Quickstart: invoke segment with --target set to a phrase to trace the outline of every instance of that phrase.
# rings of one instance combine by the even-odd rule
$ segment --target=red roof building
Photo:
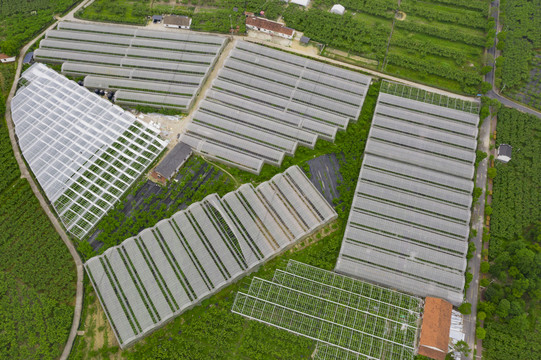
[[[295,31],[294,29],[286,27],[283,24],[263,18],[252,16],[248,16],[246,19],[246,25],[247,29],[259,31],[267,33],[271,35],[279,36],[288,39],[292,39]]]
[[[419,348],[418,354],[437,360],[444,360],[448,352],[449,339],[452,311],[452,305],[448,302],[439,298],[427,297],[425,301]]]

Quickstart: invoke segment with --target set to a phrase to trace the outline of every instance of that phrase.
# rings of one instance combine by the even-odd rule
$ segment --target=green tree
[[[481,327],[477,327],[476,332],[476,337],[481,340],[485,339],[486,335],[486,331],[485,329]]]
[[[480,90],[482,94],[486,94],[488,92],[492,89],[492,84],[488,82],[483,82],[482,81]]]
[[[486,206],[485,211],[485,215],[487,216],[491,216],[493,212],[493,210],[491,206]]]
[[[465,315],[467,315],[471,314],[471,303],[465,302],[458,307],[458,311]]]
[[[481,321],[485,320],[486,316],[486,313],[482,311],[480,311],[479,313],[478,311],[477,318]]]
[[[488,66],[483,66],[483,68],[481,70],[481,74],[484,75],[488,74],[493,68],[492,66],[486,65]]]
[[[487,262],[482,262],[480,265],[480,271],[483,273],[488,273],[490,268],[490,264]]]
[[[510,309],[511,305],[509,301],[506,299],[502,299],[499,304],[496,311],[496,315],[497,315],[501,318],[506,318]]]
[[[487,170],[487,175],[490,179],[494,179],[496,177],[497,173],[497,172],[496,168],[492,167]]]

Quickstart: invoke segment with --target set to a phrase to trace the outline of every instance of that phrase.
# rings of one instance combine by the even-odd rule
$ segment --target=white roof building
[[[334,4],[330,11],[330,12],[334,14],[343,15],[345,11],[345,7],[339,4]]]
[[[498,148],[498,153],[497,160],[499,160],[506,163],[510,161],[511,160],[512,148],[510,145],[506,144],[501,144]]]
[[[287,1],[287,0],[285,1],[287,2],[297,4],[306,7],[309,5],[310,1],[311,0],[291,0]]]

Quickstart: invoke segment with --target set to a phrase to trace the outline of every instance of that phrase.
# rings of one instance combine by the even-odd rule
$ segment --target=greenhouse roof
[[[315,359],[379,359],[396,360],[413,359],[415,353],[418,334],[418,323],[423,301],[419,298],[367,283],[295,261],[291,259],[285,269],[276,271],[272,281],[265,280],[255,277],[247,289],[239,291],[233,305],[232,311],[245,317],[265,323],[317,341]]]
[[[226,38],[218,36],[187,33],[173,33],[164,31],[146,30],[133,27],[69,22],[59,22],[57,29],[48,31],[45,39],[40,42],[40,48],[35,51],[35,59],[42,62],[63,63],[62,72],[74,76],[88,76],[83,84],[87,87],[105,89],[115,91],[122,88],[124,96],[115,98],[119,104],[148,106],[188,111],[192,105],[195,97],[226,42]],[[145,102],[145,96],[150,98]]]
[[[357,120],[371,79],[364,75],[266,47],[238,40],[235,46],[195,115],[182,139],[197,151],[218,161],[258,174],[264,162],[279,167],[285,155],[293,155],[298,145],[313,148],[319,137],[333,142],[338,130],[345,130],[349,122]]]
[[[78,238],[85,236],[164,149],[166,143],[159,140],[157,131],[137,120],[134,116],[42,64],[36,63],[23,73],[20,82],[22,86],[12,100],[12,116],[22,153],[46,195],[53,205],[67,230]]]
[[[464,109],[474,109],[475,105],[455,102],[452,107],[431,103],[433,98],[424,94],[431,102],[400,96],[405,93],[412,95],[410,88],[399,94],[389,92],[389,84],[384,82],[380,93],[365,150],[363,162],[339,258],[336,267],[336,271],[421,296],[437,296],[457,305],[462,303],[473,184],[478,115]]]
[[[121,347],[127,346],[235,280],[336,218],[337,214],[296,165],[256,187],[246,184],[220,198],[217,194],[213,194],[134,236],[86,262],[85,267]]]

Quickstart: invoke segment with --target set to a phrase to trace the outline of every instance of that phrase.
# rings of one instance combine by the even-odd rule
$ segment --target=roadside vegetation
[[[68,250],[42,210],[26,179],[21,179],[18,165],[14,157],[5,120],[5,99],[12,84],[13,74],[9,69],[9,75],[0,82],[0,176],[0,319],[0,359],[52,359],[60,356],[68,336],[74,310],[75,286],[76,275],[74,264]],[[4,69],[5,64],[0,64],[0,69]]]
[[[496,86],[506,95],[537,109],[541,109],[541,31],[541,0],[501,0],[500,5],[500,22],[503,26],[501,31],[498,35],[498,49],[502,50],[502,56],[496,61]]]
[[[490,278],[481,280],[481,285],[484,290],[483,299],[478,308],[478,319],[484,319],[484,328],[478,328],[478,337],[483,339],[483,358],[491,360],[506,360],[517,359],[532,360],[538,358],[541,351],[541,212],[539,205],[541,201],[541,124],[537,117],[521,113],[515,110],[506,108],[499,111],[498,118],[496,146],[503,143],[513,146],[512,160],[506,164],[496,162],[491,210],[490,232],[483,234],[483,241],[489,241],[489,262],[481,264],[481,271],[490,273]]]
[[[71,359],[111,358],[144,359],[255,359],[309,359],[314,349],[315,343],[307,339],[255,322],[244,319],[231,313],[235,292],[248,283],[252,276],[269,278],[277,267],[284,265],[290,258],[329,270],[333,269],[337,258],[350,209],[361,164],[361,158],[379,92],[379,82],[370,87],[358,122],[350,124],[347,132],[340,132],[334,144],[326,143],[319,144],[314,150],[306,150],[299,156],[288,158],[282,169],[265,166],[265,172],[258,176],[226,167],[241,183],[249,181],[255,185],[270,178],[277,173],[292,165],[298,165],[307,172],[308,168],[307,161],[324,153],[343,153],[343,160],[339,156],[340,172],[345,180],[338,185],[340,197],[337,201],[339,217],[336,221],[296,247],[262,266],[256,273],[228,287],[182,315],[125,351],[121,351],[110,338],[114,336],[104,321],[101,330],[94,320],[92,330],[86,332],[84,337],[78,337]],[[86,319],[81,322],[91,324],[87,319],[95,319],[99,309],[91,288],[87,281],[87,296],[85,300],[85,309]],[[83,325],[80,330],[89,330]],[[106,334],[106,341],[102,338]]]

